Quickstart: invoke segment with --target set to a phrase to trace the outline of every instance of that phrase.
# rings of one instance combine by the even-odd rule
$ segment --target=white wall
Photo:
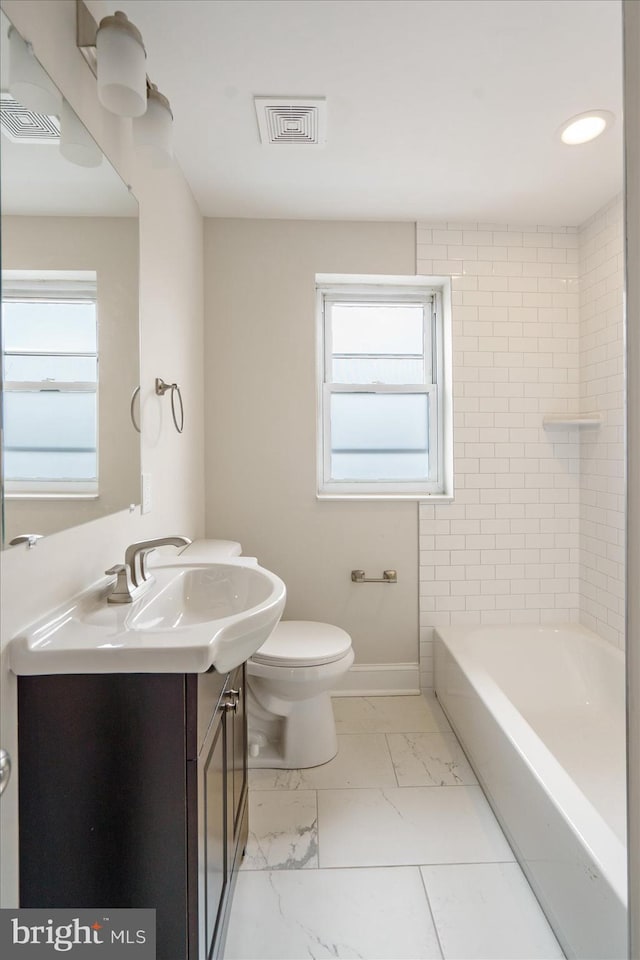
[[[578,411],[578,237],[576,228],[484,224],[418,224],[418,273],[452,274],[453,300],[454,460],[455,502],[420,506],[421,679],[424,687],[432,685],[432,635],[436,625],[574,620],[578,619],[579,455],[577,431],[547,431],[542,426],[543,415]]]
[[[147,515],[121,513],[44,539],[34,551],[15,547],[2,553],[1,687],[2,708],[0,742],[16,758],[16,683],[6,666],[6,644],[22,627],[101,576],[106,567],[122,559],[125,546],[134,540],[171,533],[203,535],[203,511],[202,219],[179,169],[158,172],[138,167],[131,145],[130,123],[107,114],[96,101],[95,81],[75,45],[75,0],[3,0],[3,8],[22,34],[33,43],[35,52],[140,201],[140,273],[143,430],[142,466],[153,478],[153,511]],[[17,904],[17,777],[13,777],[0,802],[2,865],[2,906]],[[154,397],[155,376],[182,384],[187,418],[184,433],[179,437],[171,424],[168,400]]]
[[[622,198],[618,197],[589,219],[579,230],[580,272],[580,409],[584,412],[600,412],[604,418],[601,428],[582,430],[580,442],[580,622],[620,648],[624,647],[625,452],[624,447],[625,402],[624,393],[624,258]]]
[[[315,273],[413,274],[415,270],[414,224],[282,221],[207,220],[205,228],[206,324],[206,519],[208,535],[240,539],[245,551],[284,578],[288,592],[286,619],[314,619],[337,624],[352,634],[357,664],[418,663],[417,589],[417,503],[411,502],[316,500]],[[355,585],[349,578],[353,568],[363,568],[369,576],[381,576],[383,568],[398,570],[398,585]]]

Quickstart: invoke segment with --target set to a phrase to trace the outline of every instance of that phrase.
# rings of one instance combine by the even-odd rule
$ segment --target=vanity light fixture
[[[575,116],[563,124],[559,132],[560,138],[564,144],[571,146],[580,145],[592,141],[603,133],[614,121],[614,116],[610,111],[602,110],[593,110]]]
[[[60,117],[60,153],[68,160],[77,165],[90,168],[99,166],[102,161],[102,151],[90,135],[74,111],[65,99],[63,99]]]
[[[24,39],[12,24],[8,32],[8,68],[10,93],[2,93],[2,130],[12,140],[19,143],[40,144],[58,143],[62,155],[72,163],[86,167],[98,167],[102,161],[102,152],[35,57],[31,44]]]
[[[114,15],[102,18],[95,37],[97,68],[97,86],[99,100],[106,109],[119,116],[138,117],[145,113],[146,107],[146,52],[140,32],[122,11],[116,11]]]
[[[60,112],[60,94],[34,55],[32,45],[25,40],[12,25],[8,30],[9,46],[8,68],[9,72],[9,93],[21,105],[34,113],[47,116],[57,116]]]
[[[124,13],[117,11],[114,15],[103,18],[98,26],[83,0],[76,0],[76,43],[97,80],[99,100],[107,110],[121,116],[135,117],[144,114],[146,107],[146,52],[140,32]]]
[[[154,166],[168,166],[173,159],[172,140],[172,126],[173,116],[168,99],[160,93],[146,75],[146,53],[140,30],[119,10],[112,16],[105,17],[98,26],[83,0],[76,0],[76,43],[97,80],[98,97],[102,105],[111,112],[120,116],[134,118],[134,143],[146,152]]]
[[[148,155],[154,167],[168,167],[173,160],[172,130],[173,116],[168,99],[159,92],[155,84],[149,83],[147,89],[147,109],[144,114],[133,121],[133,139],[135,145]]]

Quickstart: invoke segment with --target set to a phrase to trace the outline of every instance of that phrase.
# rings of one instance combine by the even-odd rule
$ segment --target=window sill
[[[342,501],[365,500],[398,501],[410,501],[428,504],[436,503],[448,503],[454,501],[454,495],[449,493],[437,494],[414,493],[406,494],[399,494],[392,493],[378,494],[356,493],[316,493],[316,499],[322,501]]]
[[[59,493],[37,493],[33,492],[27,493],[9,493],[5,492],[4,497],[6,501],[14,501],[27,500],[32,501],[36,500],[41,501],[77,501],[81,500],[85,501],[98,500],[100,495],[96,493],[87,494]]]

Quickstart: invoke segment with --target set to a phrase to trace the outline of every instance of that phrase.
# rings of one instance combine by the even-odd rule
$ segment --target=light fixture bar
[[[83,0],[76,0],[76,44],[92,72],[97,78],[96,36],[98,27],[96,22]]]

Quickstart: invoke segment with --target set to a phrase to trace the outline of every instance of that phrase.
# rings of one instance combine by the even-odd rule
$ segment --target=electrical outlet
[[[150,513],[152,509],[152,491],[151,474],[142,472],[142,494],[141,513],[143,514]]]

